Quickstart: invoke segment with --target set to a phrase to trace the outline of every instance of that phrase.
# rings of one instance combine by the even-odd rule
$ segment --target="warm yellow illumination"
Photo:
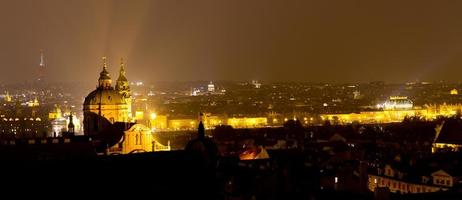
[[[143,120],[144,118],[144,112],[142,111],[136,111],[135,114],[135,119],[138,120]]]
[[[156,113],[151,113],[150,116],[152,120],[156,119],[157,116]]]
[[[230,125],[234,127],[235,128],[240,128],[259,127],[263,127],[267,125],[267,118],[265,117],[246,118],[245,118],[232,118],[228,119],[228,125]]]
[[[379,123],[386,123],[399,122],[403,121],[407,117],[411,117],[415,116],[423,118],[427,120],[431,120],[435,119],[439,116],[452,116],[456,114],[458,110],[462,110],[462,104],[455,104],[451,105],[444,104],[440,105],[425,105],[424,108],[403,110],[391,110],[369,111],[357,113],[333,114],[324,114],[320,115],[322,120],[329,120],[336,123],[345,124],[355,122],[360,122],[368,124]]]

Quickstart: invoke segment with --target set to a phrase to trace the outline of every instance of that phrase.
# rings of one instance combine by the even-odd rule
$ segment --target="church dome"
[[[109,77],[109,73],[106,68],[103,68],[103,71],[100,72],[100,76],[99,79],[100,81],[105,80],[111,80],[110,75]]]
[[[105,105],[115,105],[126,104],[126,100],[125,97],[116,90],[112,89],[100,89],[98,88],[92,92],[86,97],[84,102],[84,106],[89,105],[100,105],[98,104]]]

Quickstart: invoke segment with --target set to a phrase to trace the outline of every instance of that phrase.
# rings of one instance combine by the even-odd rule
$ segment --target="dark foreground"
[[[90,198],[102,196],[107,198],[128,195],[129,199],[141,198],[154,199],[374,199],[373,193],[369,192],[364,193],[338,190],[329,187],[319,188],[323,178],[316,173],[317,169],[307,167],[303,162],[303,153],[290,151],[279,151],[271,152],[271,159],[264,160],[242,161],[233,157],[220,158],[214,168],[205,165],[200,155],[184,151],[175,151],[171,152],[163,152],[110,156],[90,157],[75,159],[43,160],[1,160],[2,173],[1,178],[3,194],[23,195],[58,196],[67,198],[81,196]],[[414,195],[398,195],[390,194],[390,199],[462,199],[461,195],[449,192],[444,193],[438,193]]]

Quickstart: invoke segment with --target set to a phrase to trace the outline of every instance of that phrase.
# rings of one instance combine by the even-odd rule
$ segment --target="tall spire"
[[[107,58],[106,57],[102,57],[103,63],[103,71],[107,71]]]
[[[99,87],[101,88],[105,88],[107,89],[111,87],[111,83],[112,83],[111,79],[107,70],[108,67],[107,66],[106,57],[102,57],[103,61],[103,69],[100,73],[99,82]]]
[[[126,97],[130,97],[130,90],[128,81],[125,75],[125,64],[123,58],[121,58],[120,63],[120,71],[119,76],[116,83],[116,89],[122,94]]]
[[[125,64],[123,60],[123,58],[121,58],[120,63],[120,71],[119,76],[117,82],[118,80],[118,84],[122,84],[122,82],[127,82],[128,84],[128,81],[126,77],[125,76]]]
[[[45,75],[45,67],[44,58],[43,49],[40,49],[40,62],[37,73],[37,81],[42,82],[44,81]]]
[[[44,60],[43,49],[40,50],[41,55],[40,60],[40,66],[43,67],[44,65]]]
[[[75,126],[73,122],[73,117],[72,112],[70,112],[69,119],[68,129],[68,133],[73,135],[75,130]]]
[[[125,76],[125,70],[123,58],[121,58],[120,61],[120,75],[123,76],[121,75]]]
[[[203,113],[200,113],[199,116],[198,134],[198,139],[204,139],[205,137],[205,128],[203,122]]]

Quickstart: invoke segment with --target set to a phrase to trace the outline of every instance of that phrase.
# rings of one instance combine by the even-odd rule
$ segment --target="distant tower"
[[[43,82],[45,77],[45,69],[44,58],[43,49],[41,49],[40,52],[41,56],[40,57],[40,62],[38,70],[37,81],[39,82]]]
[[[208,85],[208,92],[214,92],[215,90],[215,86],[212,82],[211,80],[210,83]]]
[[[131,96],[129,83],[127,77],[126,79],[125,70],[125,65],[123,59],[124,58],[121,58],[120,65],[120,69],[119,76],[117,80],[115,89],[121,94],[123,95],[125,99],[128,106],[128,116],[129,118],[132,114],[132,110],[131,106],[132,102]]]
[[[123,59],[124,58],[121,58],[120,67],[120,71],[119,76],[116,83],[116,90],[117,90],[126,97],[130,97],[130,90],[129,83],[125,75],[125,65]]]
[[[199,116],[198,134],[198,139],[202,139],[201,140],[205,138],[205,128],[203,122],[203,113],[200,113]]]
[[[68,132],[69,135],[74,135],[75,131],[75,126],[73,122],[73,116],[71,112],[69,116]]]
[[[190,140],[186,146],[185,149],[187,151],[196,153],[196,155],[200,155],[201,158],[197,161],[203,162],[204,166],[208,168],[210,170],[214,170],[217,165],[218,150],[217,147],[213,141],[206,137],[205,136],[205,130],[204,125],[202,121],[203,117],[203,113],[200,113],[199,118],[199,122],[197,138]]]

